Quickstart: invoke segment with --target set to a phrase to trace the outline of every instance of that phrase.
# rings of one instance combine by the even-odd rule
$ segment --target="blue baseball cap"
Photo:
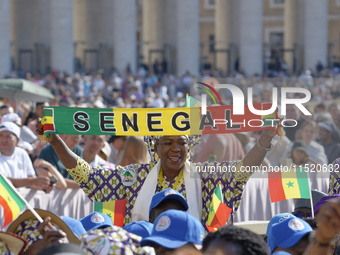
[[[138,221],[130,223],[123,227],[123,229],[129,232],[137,235],[143,237],[141,238],[145,238],[151,235],[153,224],[149,222],[145,221]]]
[[[161,203],[166,200],[170,200],[170,199],[179,201],[184,207],[185,211],[189,210],[188,209],[188,205],[186,200],[184,196],[175,190],[168,188],[153,195],[152,200],[149,209],[149,216],[150,214],[152,209],[156,207]]]
[[[266,236],[268,236],[270,233],[271,228],[273,224],[280,222],[285,219],[287,218],[294,217],[296,217],[293,214],[289,213],[280,213],[282,214],[278,214],[273,217],[269,222],[267,226]]]
[[[71,217],[65,216],[61,216],[60,218],[64,221],[74,234],[76,234],[78,237],[83,234],[87,232],[80,221],[75,219]]]
[[[186,212],[178,210],[167,210],[158,216],[154,223],[152,231],[151,236],[142,239],[141,246],[149,246],[152,242],[160,245],[167,248],[172,249],[178,248],[188,243],[199,244],[200,246],[205,235],[204,229],[200,221]]]
[[[108,216],[102,213],[98,212],[94,212],[84,217],[79,220],[87,232],[90,229],[95,229],[109,227],[114,225],[111,218]]]
[[[269,235],[267,240],[267,244],[270,250],[271,255],[276,247],[289,248],[293,246],[299,242],[302,238],[308,234],[313,231],[313,230],[308,223],[301,219],[296,217],[290,217],[285,219],[280,222],[273,224]]]

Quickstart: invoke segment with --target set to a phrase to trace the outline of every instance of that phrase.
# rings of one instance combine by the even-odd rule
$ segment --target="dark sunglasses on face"
[[[306,213],[296,212],[292,212],[293,215],[299,218],[312,218],[312,214],[310,213]]]

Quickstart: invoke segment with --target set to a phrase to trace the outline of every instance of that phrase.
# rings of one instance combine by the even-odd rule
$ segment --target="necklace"
[[[183,173],[183,169],[181,169],[181,170],[177,177],[172,189],[176,190],[177,187],[179,182],[182,177]],[[163,172],[162,167],[159,172],[158,180],[161,187],[160,186],[160,190],[163,190],[162,184],[163,182]]]

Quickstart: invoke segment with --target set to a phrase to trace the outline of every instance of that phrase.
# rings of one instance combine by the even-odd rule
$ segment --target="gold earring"
[[[155,151],[154,156],[155,161],[157,161],[158,163],[159,159],[159,156]]]

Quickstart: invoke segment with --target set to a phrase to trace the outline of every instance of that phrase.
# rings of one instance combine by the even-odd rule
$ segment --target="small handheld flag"
[[[4,211],[4,220],[2,228],[6,227],[9,224],[19,215],[25,206],[30,210],[31,210],[40,223],[44,222],[43,221],[42,219],[36,212],[27,202],[17,191],[16,189],[8,179],[0,173],[0,204],[2,207]]]
[[[227,221],[232,210],[232,209],[227,206],[223,203],[222,187],[219,185],[215,188],[211,204],[210,211],[208,217],[207,226],[209,230],[209,227],[214,228],[218,228],[225,225]]]
[[[268,181],[270,197],[272,202],[276,202],[285,200],[293,198],[299,198],[310,199],[310,191],[307,172],[305,168],[293,168],[288,171],[272,172],[268,172]]]
[[[123,199],[121,200],[115,200],[104,202],[100,202],[94,201],[94,211],[100,212],[104,214],[105,214],[111,218],[115,226],[123,227],[125,214],[126,209],[126,205],[127,199]]]

